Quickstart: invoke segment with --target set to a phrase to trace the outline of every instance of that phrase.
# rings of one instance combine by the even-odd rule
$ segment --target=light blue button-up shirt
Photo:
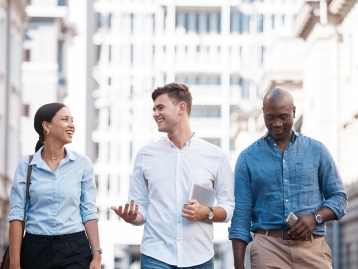
[[[79,232],[84,230],[83,223],[94,219],[98,221],[98,216],[96,206],[96,190],[92,164],[88,157],[79,154],[73,151],[66,149],[66,156],[60,163],[55,172],[52,172],[41,157],[42,147],[33,155],[31,181],[29,191],[29,197],[25,230],[31,234],[48,235],[55,235]],[[10,204],[11,208],[9,217],[9,221],[16,220],[23,221],[26,192],[26,184],[29,156],[26,156],[19,160],[13,181],[10,196]]]
[[[291,211],[297,215],[301,215],[313,213],[322,207],[328,207],[333,211],[338,219],[342,218],[346,213],[348,199],[340,176],[331,154],[322,143],[298,133],[294,132],[293,136],[283,153],[274,139],[266,134],[242,152],[237,161],[235,169],[235,209],[229,232],[229,239],[239,239],[249,243],[251,239],[250,232],[260,229],[267,230],[287,230],[290,228],[285,223],[285,219]],[[326,228],[324,223],[316,227],[313,233],[319,235],[324,235]]]

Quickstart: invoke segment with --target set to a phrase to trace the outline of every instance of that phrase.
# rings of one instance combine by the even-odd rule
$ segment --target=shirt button
[[[285,201],[288,202],[287,198]]]
[[[287,180],[284,180],[284,182],[287,182]]]
[[[285,163],[285,160],[282,161]]]
[[[276,146],[276,144],[273,145]]]

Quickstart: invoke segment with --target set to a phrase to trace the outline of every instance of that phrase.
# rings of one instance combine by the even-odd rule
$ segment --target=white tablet
[[[190,193],[189,200],[195,199],[202,205],[213,207],[215,202],[216,195],[216,191],[214,189],[203,186],[193,182],[192,185]]]

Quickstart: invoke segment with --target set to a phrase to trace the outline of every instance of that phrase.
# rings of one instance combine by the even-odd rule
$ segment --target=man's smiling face
[[[153,108],[153,117],[156,122],[158,126],[158,132],[172,133],[175,128],[179,123],[179,105],[174,103],[172,99],[170,99],[167,93],[159,95],[154,101]]]

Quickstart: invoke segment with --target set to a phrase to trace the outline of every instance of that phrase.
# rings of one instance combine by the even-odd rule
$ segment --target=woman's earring
[[[50,131],[47,131],[47,135],[51,134],[50,133]]]

